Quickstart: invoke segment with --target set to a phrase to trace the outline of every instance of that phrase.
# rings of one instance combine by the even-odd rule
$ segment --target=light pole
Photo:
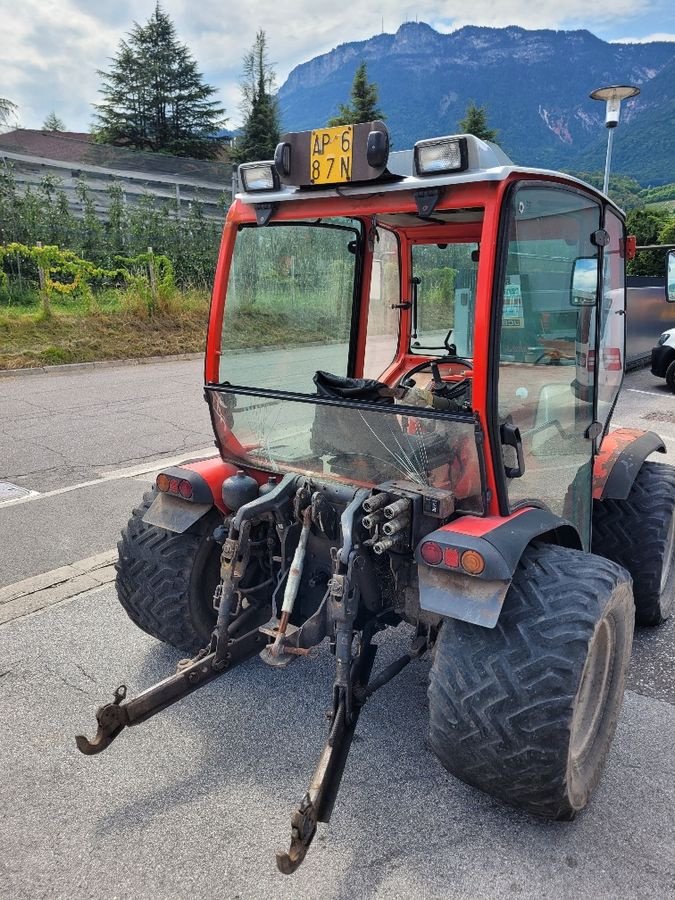
[[[608,195],[609,180],[614,128],[619,124],[621,100],[636,96],[641,92],[637,86],[615,85],[600,88],[591,92],[590,98],[606,102],[605,124],[608,130],[608,139],[604,177],[603,194]]]

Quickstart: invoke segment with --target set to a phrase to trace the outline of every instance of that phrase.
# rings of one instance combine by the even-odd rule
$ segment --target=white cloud
[[[625,37],[614,39],[611,43],[647,43],[661,41],[666,41],[675,42],[675,33],[655,33],[640,37]]]
[[[528,29],[585,27],[615,36],[618,22],[632,22],[631,31],[656,0],[615,0],[610,8],[583,0],[545,0],[527,5],[521,0],[473,0],[469,17],[465,0],[423,0],[416,6],[409,0],[391,0],[378,6],[358,0],[347,6],[316,5],[315,0],[264,0],[224,5],[221,0],[162,0],[162,5],[174,21],[179,38],[188,45],[208,83],[215,87],[232,125],[238,123],[238,83],[242,57],[252,44],[258,29],[265,29],[280,85],[294,66],[345,42],[364,40],[383,30],[394,33],[403,22],[418,19],[446,32],[469,24],[493,26],[519,25]],[[0,0],[0,34],[4,35],[0,63],[0,94],[18,102],[23,126],[38,127],[53,108],[72,130],[85,129],[90,125],[100,80],[95,70],[107,68],[121,38],[127,34],[134,20],[145,23],[152,12],[156,0]],[[675,35],[656,35],[635,40],[675,39]],[[658,25],[658,18],[645,29]]]

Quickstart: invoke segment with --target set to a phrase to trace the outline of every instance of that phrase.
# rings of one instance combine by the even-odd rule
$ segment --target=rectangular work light
[[[468,166],[468,154],[466,137],[455,137],[453,138],[437,138],[416,143],[414,149],[414,159],[415,171],[417,175],[430,175],[465,171]]]
[[[238,169],[238,173],[244,192],[251,193],[274,190],[279,188],[279,179],[272,160],[263,162],[241,164]]]

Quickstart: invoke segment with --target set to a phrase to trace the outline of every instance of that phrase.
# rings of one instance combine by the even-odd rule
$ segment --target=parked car
[[[671,328],[663,332],[659,338],[657,344],[652,350],[651,367],[651,373],[657,377],[665,378],[667,384],[671,391],[675,394],[675,328]]]

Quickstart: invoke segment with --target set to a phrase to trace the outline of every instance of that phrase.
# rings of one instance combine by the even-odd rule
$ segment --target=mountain
[[[586,30],[565,31],[486,28],[470,26],[443,35],[424,23],[406,23],[394,34],[379,34],[366,41],[344,44],[293,69],[278,95],[284,130],[306,130],[325,123],[348,98],[355,69],[363,59],[367,64],[369,80],[378,83],[380,100],[395,147],[402,150],[424,137],[456,133],[470,100],[487,108],[490,127],[498,129],[500,146],[519,164],[555,168],[603,168],[606,143],[604,105],[587,97],[592,89],[609,84],[635,84],[641,86],[642,96],[622,105],[622,123],[615,136],[614,170],[632,176],[645,185],[675,182],[675,43],[615,44],[604,42]]]

